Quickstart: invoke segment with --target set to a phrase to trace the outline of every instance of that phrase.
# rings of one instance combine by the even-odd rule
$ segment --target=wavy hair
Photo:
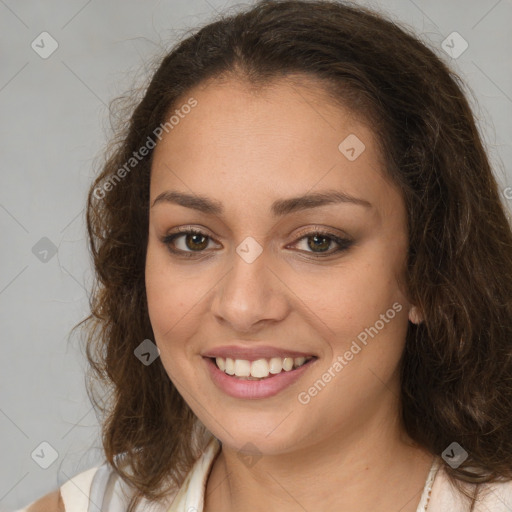
[[[87,326],[88,394],[102,416],[102,441],[106,460],[135,491],[128,510],[132,512],[141,499],[159,500],[178,487],[205,445],[208,434],[170,380],[159,358],[146,367],[133,353],[143,340],[154,338],[147,307],[144,276],[148,231],[149,190],[152,148],[128,170],[126,164],[151,139],[192,88],[208,80],[231,78],[258,88],[290,75],[315,79],[331,98],[373,125],[385,164],[384,172],[401,191],[406,206],[409,238],[406,279],[407,293],[424,318],[420,324],[409,323],[401,365],[401,418],[410,437],[433,454],[440,455],[455,440],[466,450],[468,457],[457,469],[443,463],[451,482],[474,504],[480,485],[468,485],[477,491],[471,496],[464,485],[512,479],[512,228],[460,78],[410,30],[379,13],[348,3],[325,1],[276,1],[261,1],[237,13],[223,13],[176,44],[159,63],[140,101],[120,117],[119,127],[105,154],[101,170],[88,192],[86,222],[95,278],[90,299],[91,314],[74,327]],[[101,404],[94,389],[95,382],[110,393]]]

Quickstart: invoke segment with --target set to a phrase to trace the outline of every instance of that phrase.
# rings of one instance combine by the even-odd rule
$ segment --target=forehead
[[[363,119],[339,102],[335,102],[320,81],[299,75],[275,80],[265,85],[255,86],[242,80],[217,79],[209,80],[192,89],[177,100],[168,117],[185,105],[190,98],[194,97],[198,104],[187,114],[181,117],[180,123],[172,128],[173,137],[165,137],[166,142],[159,143],[159,148],[171,145],[174,152],[196,146],[199,139],[204,147],[221,149],[225,146],[233,151],[252,146],[256,142],[270,147],[284,145],[289,141],[301,142],[301,147],[294,148],[297,154],[318,146],[319,140],[325,140],[325,144],[333,143],[336,150],[340,138],[351,130],[356,132],[372,146],[374,135]],[[229,140],[245,142],[242,148],[230,145]]]
[[[364,121],[348,109],[334,103],[318,83],[301,80],[282,80],[263,88],[254,88],[241,81],[210,81],[191,90],[174,106],[174,111],[193,97],[198,104],[186,114],[180,116],[180,121],[160,141],[154,151],[151,180],[151,201],[163,191],[169,189],[234,200],[242,196],[253,201],[255,205],[270,203],[277,198],[296,196],[315,189],[333,188],[358,197],[372,197],[375,201],[384,192],[389,197],[391,185],[383,179],[383,167],[374,134]],[[356,159],[347,159],[347,145],[355,147],[359,155]]]

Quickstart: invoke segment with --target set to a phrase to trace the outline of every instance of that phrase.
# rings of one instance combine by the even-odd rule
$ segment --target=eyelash
[[[338,237],[330,233],[315,229],[306,233],[299,238],[296,243],[304,239],[310,238],[315,236],[319,236],[330,239],[338,244],[340,246],[333,251],[321,253],[317,253],[309,251],[300,251],[309,253],[315,258],[324,258],[347,250],[353,244],[353,240]],[[167,235],[162,238],[162,242],[166,245],[169,251],[174,254],[185,257],[201,257],[204,250],[200,251],[184,251],[180,249],[175,249],[171,247],[176,238],[189,234],[202,236],[211,240],[213,239],[205,233],[197,229],[191,228],[179,229],[179,232]]]

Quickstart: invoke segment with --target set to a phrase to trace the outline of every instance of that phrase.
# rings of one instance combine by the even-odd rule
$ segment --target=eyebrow
[[[299,211],[319,207],[326,205],[344,203],[357,205],[372,209],[372,204],[367,201],[336,190],[327,190],[321,192],[311,193],[296,197],[277,200],[271,205],[271,212],[275,217],[282,216]],[[152,205],[151,208],[160,203],[170,203],[179,205],[197,210],[205,214],[215,215],[219,216],[223,214],[224,210],[222,203],[204,196],[174,191],[165,191],[157,196]]]

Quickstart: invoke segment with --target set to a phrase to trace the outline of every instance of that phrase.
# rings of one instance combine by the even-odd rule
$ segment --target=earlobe
[[[412,323],[416,324],[420,324],[423,320],[423,317],[416,306],[412,306],[409,311],[409,319]]]

